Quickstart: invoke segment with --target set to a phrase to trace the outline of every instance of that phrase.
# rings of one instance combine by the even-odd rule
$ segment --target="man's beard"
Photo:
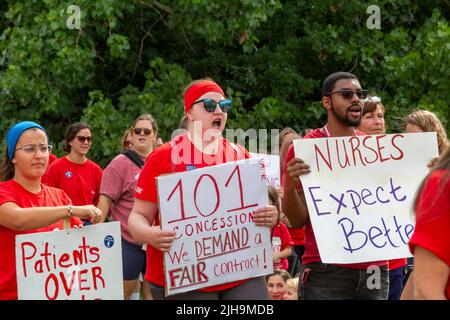
[[[330,100],[331,110],[333,114],[341,123],[351,127],[356,127],[360,125],[361,121],[362,111],[359,118],[354,120],[350,119],[347,111],[345,111],[345,114],[340,114],[336,111],[332,102]]]

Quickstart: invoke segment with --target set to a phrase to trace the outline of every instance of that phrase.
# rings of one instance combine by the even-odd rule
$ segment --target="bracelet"
[[[67,217],[70,218],[73,214],[72,205],[70,204],[66,207],[68,208],[68,212]]]

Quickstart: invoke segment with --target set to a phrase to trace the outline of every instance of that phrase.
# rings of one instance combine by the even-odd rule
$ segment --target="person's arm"
[[[288,246],[279,252],[273,252],[273,261],[276,262],[283,258],[285,258],[289,257],[292,253],[292,247],[290,246]]]
[[[414,271],[411,271],[411,272],[403,290],[401,294],[400,300],[414,300],[414,281],[413,277],[414,275]]]
[[[292,227],[297,228],[303,227],[309,219],[309,215],[303,190],[298,190],[297,187],[299,183],[299,175],[310,173],[309,165],[305,164],[303,160],[297,158],[293,158],[288,163],[286,167],[285,183],[284,188],[284,196],[282,202],[282,210],[291,223]]]
[[[128,219],[128,229],[134,239],[138,242],[148,244],[161,251],[169,251],[172,243],[175,238],[176,232],[172,231],[163,231],[160,226],[152,226],[158,210],[158,205],[155,203],[135,198],[133,209]]]
[[[446,300],[445,291],[447,282],[448,282],[450,271],[450,267],[432,252],[419,246],[415,246],[414,251],[414,289],[413,287],[414,295],[414,299],[420,300],[424,299],[437,300]]]
[[[109,213],[110,208],[113,201],[110,197],[104,194],[100,194],[98,204],[98,206],[97,206],[102,212],[101,222],[105,222],[106,219]]]
[[[0,225],[16,231],[25,231],[32,230],[48,226],[64,218],[68,218],[69,211],[69,206],[45,207],[41,207],[21,208],[15,203],[9,202],[0,205]],[[72,215],[79,218],[84,219],[92,218],[90,219],[93,224],[100,222],[101,216],[101,211],[93,205],[88,205],[84,206],[72,206]]]

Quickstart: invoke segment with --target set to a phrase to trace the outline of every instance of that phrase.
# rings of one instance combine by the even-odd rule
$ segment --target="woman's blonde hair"
[[[448,144],[448,140],[446,132],[442,124],[435,114],[429,111],[425,110],[418,110],[408,115],[405,119],[405,125],[410,124],[415,125],[425,132],[437,132],[438,147],[439,153],[441,155],[446,148]]]

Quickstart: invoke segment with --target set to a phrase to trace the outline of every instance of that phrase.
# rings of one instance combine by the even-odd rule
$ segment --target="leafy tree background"
[[[209,76],[222,85],[235,102],[235,108],[229,117],[228,128],[282,128],[289,125],[298,130],[320,126],[325,122],[325,113],[319,102],[322,80],[330,73],[341,70],[354,72],[370,92],[381,97],[387,109],[387,125],[392,133],[403,129],[403,117],[415,109],[427,109],[436,113],[449,131],[450,126],[449,111],[450,30],[449,26],[450,2],[437,0],[420,1],[400,0],[363,1],[255,0],[159,0],[70,0],[0,1],[0,127],[3,133],[15,122],[27,119],[39,122],[47,127],[57,155],[62,156],[62,143],[65,127],[76,121],[85,121],[92,125],[95,138],[90,157],[104,166],[119,150],[119,141],[123,131],[140,114],[149,112],[157,119],[163,139],[168,140],[182,117],[182,89],[193,79]],[[381,30],[369,30],[365,24],[368,18],[367,7],[375,4],[381,8]],[[66,25],[69,5],[78,5],[81,10],[81,30],[70,30]]]

